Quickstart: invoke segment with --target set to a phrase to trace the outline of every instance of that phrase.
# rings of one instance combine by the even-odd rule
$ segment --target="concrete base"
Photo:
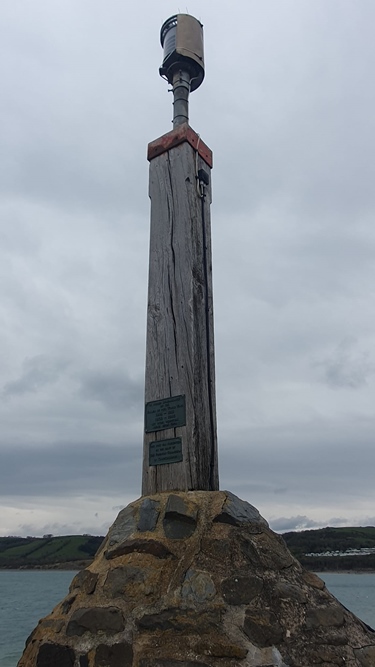
[[[68,596],[39,624],[30,637],[18,667],[309,667],[318,666],[375,667],[375,633],[341,605],[325,588],[324,583],[315,575],[304,570],[292,556],[281,538],[271,530],[255,508],[228,492],[165,493],[140,499],[121,511],[106,538],[93,563],[74,578]]]

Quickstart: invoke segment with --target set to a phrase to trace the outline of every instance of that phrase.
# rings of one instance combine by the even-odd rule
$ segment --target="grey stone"
[[[125,641],[121,643],[115,644],[108,646],[104,644],[100,644],[96,649],[94,667],[132,667],[133,661],[133,650],[131,645]]]
[[[103,589],[104,594],[112,598],[123,596],[126,586],[130,583],[139,583],[144,581],[145,577],[145,572],[140,568],[135,566],[125,565],[125,566],[112,569],[108,573]]]
[[[72,615],[67,627],[66,632],[67,636],[81,636],[87,631],[94,634],[100,631],[112,635],[124,630],[124,620],[121,610],[115,607],[94,607],[92,608],[82,608],[75,611]]]
[[[184,516],[192,520],[196,521],[198,512],[196,507],[189,504],[181,497],[177,495],[171,494],[168,499],[165,510],[165,516],[171,515],[179,515]]]
[[[189,569],[186,574],[181,590],[181,595],[184,600],[196,603],[202,603],[213,598],[215,596],[216,590],[211,577],[208,573],[197,571],[193,569]]]
[[[327,606],[307,609],[306,616],[306,626],[309,628],[327,627],[332,626],[339,627],[343,625],[344,621],[344,613],[342,608],[337,605],[331,605]]]
[[[110,528],[108,533],[107,542],[110,547],[128,539],[136,530],[136,525],[135,510],[133,506],[129,505],[119,513],[114,524]]]
[[[196,522],[188,517],[176,516],[171,516],[165,517],[163,521],[163,525],[165,534],[168,539],[173,539],[182,540],[191,537],[195,531],[196,527]]]
[[[37,667],[73,667],[75,660],[75,653],[73,649],[67,646],[51,643],[45,643],[40,646],[36,663]]]
[[[133,553],[133,552],[150,554],[158,558],[165,558],[173,554],[171,552],[161,541],[146,539],[134,539],[132,540],[127,540],[115,547],[106,551],[105,554],[106,559],[110,560],[126,554]]]
[[[61,609],[63,614],[68,614],[68,613],[70,610],[72,605],[76,599],[77,595],[74,595],[67,598],[63,601],[61,605]]]
[[[263,648],[277,644],[281,642],[283,638],[283,631],[278,621],[276,616],[272,611],[265,609],[247,609],[245,614],[244,631],[250,641],[258,647]]]
[[[71,592],[76,589],[80,589],[81,590],[88,595],[92,594],[95,590],[98,578],[98,574],[92,572],[88,570],[82,570],[75,576],[70,586],[69,591]]]
[[[223,597],[228,604],[233,605],[240,605],[249,603],[262,592],[263,584],[263,580],[254,575],[247,575],[245,576],[233,576],[223,580],[221,587]]]
[[[197,614],[195,610],[185,610],[177,608],[170,608],[154,614],[146,614],[137,621],[137,624],[140,629],[151,631],[157,631],[161,630],[190,631],[195,632],[197,629]],[[221,615],[220,610],[214,609],[209,611],[203,611],[199,613],[199,634],[208,633],[220,623]]]
[[[145,499],[142,503],[140,510],[139,520],[137,525],[137,529],[141,532],[151,531],[150,532],[155,530],[158,519],[160,512],[160,503],[157,502],[149,498],[145,498]]]
[[[240,499],[229,491],[224,491],[227,497],[220,513],[214,518],[214,522],[228,523],[232,525],[239,526],[245,524],[258,524],[261,526],[268,527],[267,521],[262,517],[257,509],[247,502]]]
[[[195,506],[191,506],[179,496],[173,494],[169,496],[166,507],[163,523],[164,531],[167,538],[172,539],[183,539],[188,538],[194,533],[197,523],[197,510]]]
[[[374,667],[375,663],[375,645],[373,646],[367,646],[363,648],[357,649],[354,651],[355,655],[362,667]]]

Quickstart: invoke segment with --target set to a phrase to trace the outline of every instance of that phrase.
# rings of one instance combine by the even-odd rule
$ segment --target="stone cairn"
[[[76,575],[72,582],[68,596],[38,625],[29,638],[17,667],[309,667],[317,666],[375,667],[375,632],[340,604],[327,590],[322,579],[304,569],[290,553],[281,537],[273,533],[255,508],[228,492],[186,492],[172,492],[143,497],[120,512],[91,565]]]

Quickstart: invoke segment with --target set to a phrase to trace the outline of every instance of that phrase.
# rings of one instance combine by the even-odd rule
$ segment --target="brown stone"
[[[308,585],[318,589],[322,590],[325,588],[325,584],[323,580],[318,577],[315,573],[307,571],[303,571],[302,575],[303,579]]]
[[[209,667],[207,663],[187,661],[173,660],[163,659],[155,660],[146,658],[140,661],[140,667]]]
[[[354,651],[356,659],[357,657],[361,666],[362,667],[374,667],[375,663],[375,645],[371,646],[367,646]]]
[[[345,655],[346,651],[342,650],[341,655],[336,646],[324,646],[318,649],[318,655],[322,662],[326,662],[335,665],[345,665],[346,660]]]
[[[94,667],[132,667],[133,661],[133,650],[131,644],[125,642],[115,644],[108,646],[104,644],[100,644],[96,649]]]
[[[113,607],[94,607],[92,608],[82,608],[75,611],[72,615],[67,627],[66,636],[81,636],[87,631],[94,634],[100,631],[111,635],[124,630],[124,620],[120,609]]]
[[[171,551],[161,542],[155,540],[139,539],[134,539],[125,541],[116,547],[105,552],[105,557],[109,560],[134,552],[150,554],[158,558],[165,558],[168,556],[172,555]]]
[[[52,643],[45,643],[40,646],[37,656],[36,667],[73,667],[75,660],[75,651],[70,647]]]
[[[74,578],[70,586],[69,591],[71,592],[76,589],[82,590],[85,594],[90,595],[95,591],[96,586],[98,578],[98,574],[90,571],[86,569],[79,572]]]
[[[306,572],[287,550],[284,542],[261,522],[257,523],[246,504],[231,498],[229,503],[231,522],[218,520],[228,498],[228,493],[199,491],[183,493],[165,493],[140,499],[120,513],[93,564],[73,580],[70,594],[35,629],[19,663],[19,667],[142,667],[289,667],[375,667],[375,633],[338,603],[315,574]],[[188,525],[187,537],[180,536]]]
[[[155,631],[159,630],[192,631],[199,629],[199,633],[203,634],[209,632],[220,623],[221,614],[219,609],[213,609],[210,611],[203,611],[198,614],[195,610],[184,610],[177,608],[170,608],[154,614],[146,614],[140,618],[137,622],[138,627],[144,630]]]
[[[316,628],[330,626],[341,627],[344,622],[344,616],[343,609],[337,605],[332,605],[307,609],[306,614],[306,626],[309,628]]]
[[[234,644],[208,641],[200,643],[196,646],[197,653],[204,655],[211,656],[219,658],[235,658],[242,659],[246,657],[248,651],[242,647]]]
[[[140,583],[144,581],[145,577],[145,572],[139,567],[128,565],[115,568],[109,571],[103,587],[103,592],[111,598],[114,598],[123,596],[126,588],[129,584]]]
[[[298,602],[302,604],[306,602],[306,595],[303,590],[299,587],[295,585],[284,582],[277,582],[274,588],[274,595],[285,601],[290,600]]]
[[[264,609],[248,609],[245,614],[244,631],[247,636],[252,643],[259,647],[265,647],[279,644],[283,638],[283,631],[275,615],[272,611]]]
[[[238,576],[233,576],[223,580],[221,587],[223,597],[226,602],[231,605],[240,605],[247,604],[261,593],[263,586],[263,580],[254,575]]]

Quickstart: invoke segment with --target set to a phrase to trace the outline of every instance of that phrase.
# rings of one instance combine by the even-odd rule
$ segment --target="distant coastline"
[[[282,536],[291,552],[305,568],[311,571],[323,573],[375,573],[375,527],[327,528],[285,533]],[[45,535],[41,537],[0,537],[0,570],[79,570],[88,567],[93,560],[104,539],[103,536],[86,535],[61,536]]]

